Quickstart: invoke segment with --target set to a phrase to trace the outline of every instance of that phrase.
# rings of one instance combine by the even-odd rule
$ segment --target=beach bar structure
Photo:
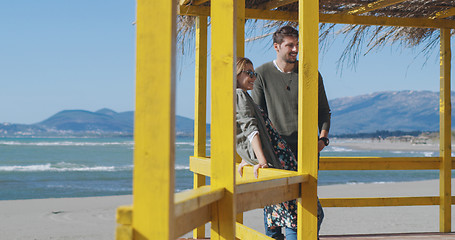
[[[291,199],[298,199],[298,239],[317,239],[317,181],[318,177],[317,150],[317,129],[318,49],[319,23],[325,23],[396,27],[402,29],[427,29],[440,32],[440,157],[373,158],[369,157],[321,157],[320,170],[399,170],[436,169],[440,171],[440,195],[423,197],[363,198],[340,198],[320,199],[323,207],[407,206],[426,205],[440,205],[440,232],[451,232],[451,206],[454,200],[451,191],[451,173],[453,159],[451,155],[451,123],[450,82],[451,55],[450,42],[455,23],[455,5],[454,1],[432,0],[215,0],[137,0],[137,57],[134,167],[133,184],[133,205],[118,207],[116,238],[120,240],[133,239],[175,239],[194,229],[194,238],[205,238],[204,224],[211,222],[210,239],[272,239],[242,224],[242,212]],[[236,165],[239,161],[235,149],[235,59],[244,54],[244,27],[246,19],[257,19],[298,22],[299,38],[299,135],[298,172],[273,169],[260,169],[259,178],[255,180],[251,167],[246,167],[242,179],[236,172]],[[194,174],[194,189],[174,194],[175,170],[175,72],[177,33],[177,15],[196,17],[195,35],[196,50],[194,155],[190,159],[190,169]],[[208,29],[210,29],[211,57],[211,155],[206,157],[206,125],[207,57]],[[206,185],[206,176],[210,177],[210,185]]]

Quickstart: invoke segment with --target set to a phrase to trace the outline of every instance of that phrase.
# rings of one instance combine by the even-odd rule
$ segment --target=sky
[[[134,26],[136,2],[132,0],[16,0],[0,2],[0,122],[30,124],[42,121],[62,110],[72,110],[76,109],[94,111],[104,108],[109,108],[118,112],[135,110],[135,45],[136,27]],[[421,49],[408,49],[397,46],[387,47],[360,57],[357,65],[345,66],[341,72],[337,62],[347,42],[341,37],[319,55],[319,70],[323,76],[328,100],[382,91],[415,90],[439,91],[439,49],[434,49],[428,59],[418,54]],[[176,115],[194,118],[194,53],[187,49],[183,55],[179,49],[176,58],[177,66]],[[275,58],[275,53],[271,46],[271,40],[269,36],[263,40],[246,43],[245,56],[250,58],[256,67]],[[207,119],[209,123],[210,104]]]

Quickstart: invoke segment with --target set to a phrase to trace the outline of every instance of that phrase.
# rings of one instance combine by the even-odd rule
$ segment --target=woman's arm
[[[265,156],[263,152],[262,145],[259,137],[256,133],[251,142],[252,147],[255,154],[257,158],[259,163],[255,165],[254,166],[253,168],[255,177],[258,178],[258,169],[261,168],[268,168],[267,162]],[[238,167],[238,171],[241,177],[242,175],[243,177],[243,167],[249,164],[246,161],[242,160]]]
[[[264,154],[262,147],[261,140],[260,142],[259,134],[256,134],[253,138],[251,142],[253,149],[254,152],[257,158],[259,163],[255,165],[254,166],[254,174],[257,179],[258,176],[258,169],[261,168],[268,168],[267,161]]]

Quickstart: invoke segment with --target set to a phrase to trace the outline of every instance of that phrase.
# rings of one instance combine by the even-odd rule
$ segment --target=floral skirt
[[[296,200],[292,200],[277,204],[264,207],[264,214],[266,215],[267,225],[269,227],[280,227],[297,228],[297,209]],[[291,150],[274,127],[271,122],[266,113],[261,109],[260,109],[266,125],[270,138],[272,144],[276,155],[280,162],[283,169],[288,170],[297,171],[297,162],[296,158]]]

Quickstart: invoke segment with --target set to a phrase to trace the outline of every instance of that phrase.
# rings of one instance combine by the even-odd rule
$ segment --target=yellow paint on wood
[[[301,197],[298,203],[298,231],[297,229],[298,239],[317,240],[317,180],[318,176],[317,155],[318,105],[318,58],[319,16],[319,0],[299,0],[299,7],[299,99],[298,103],[299,109],[298,118],[299,124],[298,141],[298,172],[302,174],[307,172],[309,176],[308,182],[301,185]]]
[[[198,157],[206,157],[206,109],[207,75],[207,17],[200,16],[196,18],[195,45],[195,98],[194,143],[194,155]],[[205,176],[194,172],[193,180],[194,188],[197,188],[205,185],[206,181]],[[205,225],[202,225],[193,230],[193,238],[205,238]]]
[[[236,40],[237,38],[236,45],[236,56],[239,57],[244,57],[245,41],[245,1],[241,0],[240,0],[238,1],[237,2],[237,11],[236,20],[237,18],[236,27]]]
[[[206,153],[206,117],[207,73],[207,17],[197,17],[196,21],[195,54],[195,109],[194,132],[194,155],[198,157],[205,157]]]
[[[435,13],[432,17],[431,15],[430,19],[438,19],[450,17],[455,15],[455,7],[453,8],[452,8],[442,11]]]
[[[134,134],[135,138],[134,161],[133,190],[133,230],[135,238],[144,239],[174,239],[174,188],[175,114],[175,50],[176,28],[176,1],[157,1],[137,0],[137,39],[136,98],[135,127]]]
[[[250,228],[249,228],[242,224],[238,223],[236,223],[236,237],[240,239],[245,239],[266,240],[273,240],[273,238],[271,238]]]
[[[174,227],[175,233],[174,231],[175,238],[177,238],[187,233],[192,230],[195,226],[199,226],[204,224],[210,221],[211,219],[211,208],[213,208],[209,205],[206,205],[193,211],[187,213],[183,215],[176,217],[174,223],[172,223],[176,226]]]
[[[212,106],[211,131],[211,185],[215,188],[225,188],[225,193],[223,198],[213,205],[212,212],[211,239],[233,239],[235,236],[235,194],[234,190],[235,186],[235,109],[234,104],[235,72],[235,65],[236,51],[235,47],[236,39],[236,24],[237,0],[218,0],[211,2],[211,40],[212,44],[211,67]]]
[[[450,29],[441,29],[441,34],[440,41],[441,39],[440,56],[440,155],[442,158],[440,169],[440,232],[451,232],[451,171],[452,167],[451,148],[451,87],[450,82],[451,74],[450,70],[451,66]]]
[[[389,197],[387,198],[328,198],[320,199],[321,205],[325,207],[373,207],[396,206],[412,206],[435,205],[439,205],[439,197]]]
[[[439,169],[441,158],[439,157],[389,157],[385,158],[381,157],[320,157],[320,170],[408,170]]]
[[[206,158],[190,156],[190,171],[191,171],[198,174],[206,176],[211,176],[211,162],[210,158]]]
[[[283,6],[291,4],[296,2],[299,0],[271,0],[269,1],[268,1],[258,5],[257,9],[261,9],[268,10],[277,8]]]
[[[260,178],[255,181],[249,180],[250,181],[239,182],[238,180],[237,184],[236,193],[241,193],[257,191],[275,187],[283,187],[288,185],[295,184],[306,183],[308,180],[308,174],[303,174],[296,173],[292,175],[277,176],[273,177],[266,177]]]
[[[329,14],[319,13],[319,23],[351,24],[364,25],[376,25],[389,26],[406,27],[429,28],[448,28],[455,29],[455,21],[451,20],[441,19],[417,18],[391,17],[367,16],[363,16],[343,14]],[[249,9],[245,9],[245,19],[277,20],[275,21],[291,21],[295,22],[298,21],[298,13],[296,12],[281,11],[275,10]],[[181,6],[179,12],[180,15],[200,16],[210,16],[210,7],[202,6],[197,7],[195,6]]]
[[[262,208],[266,205],[274,204],[289,200],[296,199],[300,196],[300,184],[291,184],[283,186],[266,188],[258,191],[252,191],[236,194],[236,205],[237,213],[243,212],[258,208]]]
[[[131,206],[121,206],[117,208],[116,217],[116,222],[119,224],[127,225],[131,225],[132,223],[132,219],[133,207]]]
[[[118,225],[116,228],[115,239],[118,240],[133,240],[133,231],[131,226],[122,225]]]
[[[183,191],[175,194],[175,216],[177,217],[188,213],[189,212],[196,210],[202,207],[213,203],[221,199],[224,195],[224,188],[217,188],[215,189],[210,186],[202,186],[202,187],[195,189]]]
[[[361,14],[390,6],[406,1],[407,0],[377,0],[377,1],[365,4],[365,5],[360,6],[353,9],[348,9],[340,13],[341,14]]]

